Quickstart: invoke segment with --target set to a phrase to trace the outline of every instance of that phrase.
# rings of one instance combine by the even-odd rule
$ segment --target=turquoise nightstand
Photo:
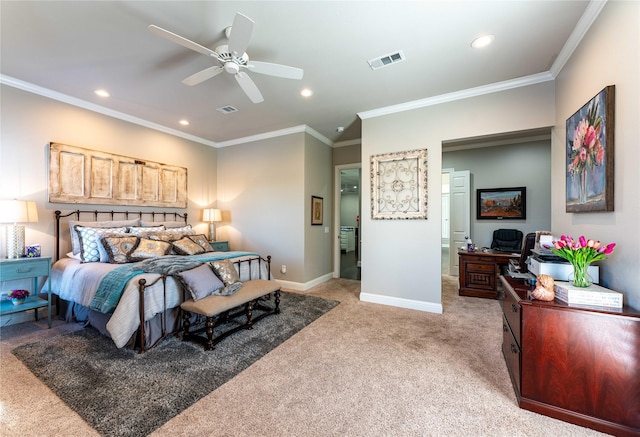
[[[33,288],[30,292],[30,295],[23,304],[15,305],[10,301],[5,299],[0,302],[0,316],[8,314],[20,312],[33,309],[35,312],[35,319],[38,320],[38,308],[47,307],[48,325],[50,329],[52,316],[51,311],[51,295],[50,282],[48,282],[46,292],[47,296],[47,300],[38,297],[38,277],[47,277],[50,275],[51,261],[51,257],[35,257],[33,258],[5,259],[0,260],[0,282],[33,278]]]
[[[229,245],[228,241],[210,241],[210,243],[214,250],[217,251],[225,252],[229,251]]]

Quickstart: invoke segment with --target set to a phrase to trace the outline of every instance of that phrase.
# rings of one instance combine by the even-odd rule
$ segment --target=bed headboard
[[[55,213],[55,260],[60,259],[61,246],[63,242],[61,230],[61,222],[65,217],[69,220],[84,221],[106,221],[134,219],[138,218],[142,220],[146,218],[154,222],[183,220],[187,225],[187,212],[169,211],[121,211],[75,210],[66,213],[56,209]],[[67,225],[64,229],[68,229]]]

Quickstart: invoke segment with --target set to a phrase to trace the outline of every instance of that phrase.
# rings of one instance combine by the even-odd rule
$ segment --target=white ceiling
[[[0,70],[2,82],[75,101],[140,120],[200,138],[215,146],[239,138],[306,125],[335,142],[359,138],[358,113],[548,72],[588,6],[588,1],[242,1],[2,1],[0,5]],[[304,78],[300,81],[249,73],[266,100],[253,105],[230,75],[222,74],[191,88],[181,83],[184,78],[215,64],[213,59],[160,38],[146,29],[152,23],[212,49],[224,40],[224,29],[231,24],[237,11],[251,17],[256,23],[247,52],[252,60],[278,63],[304,68]],[[407,60],[372,72],[367,60],[400,50]],[[475,37],[486,33],[495,34],[495,43],[481,51],[469,47]],[[103,100],[92,93],[97,88],[109,89],[111,97]],[[229,104],[240,110],[224,115],[215,109]],[[311,98],[302,98],[298,92],[306,86],[315,92]],[[186,128],[177,123],[184,117],[191,122]],[[340,126],[346,127],[342,135],[335,130]]]

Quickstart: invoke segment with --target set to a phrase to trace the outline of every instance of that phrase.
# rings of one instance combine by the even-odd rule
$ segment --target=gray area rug
[[[281,314],[268,316],[255,324],[253,330],[241,330],[219,343],[213,351],[205,352],[202,346],[172,337],[166,339],[153,349],[141,355],[129,350],[117,349],[112,341],[91,328],[18,347],[12,351],[34,374],[96,430],[106,436],[145,436],[232,378],[326,312],[337,306],[339,302],[301,294],[282,292]]]

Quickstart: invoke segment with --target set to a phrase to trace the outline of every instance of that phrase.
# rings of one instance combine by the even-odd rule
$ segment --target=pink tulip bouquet
[[[30,294],[28,290],[19,289],[15,289],[8,292],[7,297],[9,299],[26,299]]]
[[[592,262],[606,259],[608,255],[612,253],[617,243],[611,243],[603,246],[600,241],[588,240],[582,235],[576,242],[571,236],[562,235],[559,240],[553,242],[553,247],[548,247],[553,253],[567,260],[573,265],[574,270],[573,285],[580,287],[587,287],[592,283],[587,274],[587,269]]]

